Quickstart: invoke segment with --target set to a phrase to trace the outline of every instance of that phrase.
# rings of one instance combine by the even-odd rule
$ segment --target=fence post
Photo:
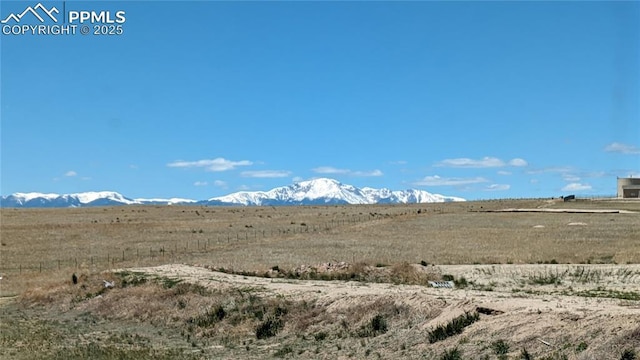
[[[60,270],[60,260],[58,260],[58,270]]]
[[[39,271],[41,274],[42,270],[42,262],[40,262],[39,265]]]

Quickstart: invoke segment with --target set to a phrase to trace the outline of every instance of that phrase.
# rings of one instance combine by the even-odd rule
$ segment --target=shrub
[[[357,332],[360,337],[372,337],[388,332],[388,327],[386,319],[380,314],[379,314],[372,318],[370,322],[364,326]]]
[[[283,326],[283,323],[281,319],[273,318],[268,318],[256,328],[256,335],[257,339],[264,339],[275,336]]]
[[[492,347],[495,353],[498,357],[500,359],[506,359],[506,355],[509,351],[509,345],[504,340],[500,339],[492,343]]]
[[[531,354],[525,349],[527,348],[523,348],[520,355],[520,359],[523,360],[532,360],[533,358]]]
[[[465,314],[455,318],[445,325],[440,325],[435,328],[428,333],[430,343],[434,343],[445,339],[451,336],[459,334],[463,332],[464,328],[470,325],[479,319],[479,314],[476,312],[471,313],[466,311]]]
[[[576,352],[581,352],[587,349],[588,345],[586,342],[582,342],[576,346]]]
[[[635,350],[631,349],[625,349],[621,356],[620,360],[636,360],[637,358],[637,356]]]
[[[461,352],[456,348],[446,351],[441,355],[440,360],[461,360],[462,358]]]

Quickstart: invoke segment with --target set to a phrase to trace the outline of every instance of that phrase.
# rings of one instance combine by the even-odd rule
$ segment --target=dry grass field
[[[137,206],[61,209],[0,209],[0,358],[21,359],[46,358],[284,358],[569,359],[631,359],[640,354],[640,201],[563,201],[543,200],[503,200],[440,204],[282,207],[203,207]],[[622,213],[588,213],[494,212],[505,208],[528,209],[617,209]],[[429,280],[454,280],[455,289],[429,287]],[[77,286],[71,283],[72,272],[80,276]],[[104,288],[103,280],[114,281],[114,288]]]

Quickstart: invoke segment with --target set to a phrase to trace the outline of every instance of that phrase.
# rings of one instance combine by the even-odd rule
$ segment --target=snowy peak
[[[130,199],[116,192],[110,191],[102,191],[98,192],[87,192],[61,195],[52,193],[47,194],[34,192],[28,193],[17,193],[7,196],[0,197],[0,207],[37,207],[41,208],[54,207],[75,207],[98,206],[126,205],[139,204],[148,204],[169,205],[179,203],[195,203],[195,200],[183,199]]]
[[[365,187],[361,189],[351,185],[343,184],[333,179],[321,178],[308,181],[299,182],[288,186],[275,188],[266,192],[259,191],[253,192],[239,192],[220,197],[211,198],[205,203],[213,205],[301,205],[324,204],[365,204],[388,203],[418,203],[464,201],[462,198],[439,195],[420,190],[411,189],[402,191],[394,191],[387,189],[377,189]]]
[[[275,188],[268,191],[244,191],[200,201],[179,198],[163,199],[132,199],[111,191],[89,192],[70,194],[17,193],[4,197],[0,197],[0,207],[74,207],[97,206],[128,205],[136,204],[143,205],[169,205],[176,204],[187,205],[192,204],[213,206],[218,205],[236,206],[309,205],[365,204],[396,204],[465,201],[461,198],[434,194],[421,190],[412,189],[397,191],[387,189],[359,188],[352,185],[344,184],[334,179],[321,178],[312,180],[298,182],[291,185]]]

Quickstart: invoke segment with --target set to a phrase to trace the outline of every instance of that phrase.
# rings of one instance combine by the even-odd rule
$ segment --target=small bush
[[[506,355],[509,351],[509,345],[504,340],[500,339],[492,343],[492,347],[496,355],[498,355],[499,359],[506,358]]]
[[[586,342],[582,342],[576,346],[576,352],[581,352],[587,349],[588,345]]]
[[[422,260],[420,263],[421,265],[426,267],[427,265],[428,267],[428,263],[426,261]]]
[[[275,352],[274,355],[276,357],[284,357],[289,354],[293,353],[293,349],[291,346],[287,345],[286,345]]]
[[[465,277],[461,277],[458,279],[454,280],[454,283],[456,287],[460,288],[464,288],[468,286],[468,283],[466,278]]]
[[[533,356],[525,349],[527,348],[523,348],[520,354],[520,359],[523,360],[532,360],[533,358]]]
[[[441,355],[440,360],[461,360],[462,358],[461,352],[456,348],[446,351]]]
[[[464,328],[470,325],[479,319],[479,314],[476,312],[470,313],[465,311],[465,314],[455,318],[445,325],[440,325],[435,328],[428,333],[430,343],[434,343],[445,339],[451,336],[459,334],[463,332]]]
[[[372,337],[388,332],[388,327],[386,319],[380,314],[374,316],[368,324],[364,326],[357,332],[360,337]]]
[[[257,339],[264,339],[275,336],[283,326],[283,323],[281,319],[272,318],[268,318],[263,322],[256,328],[256,335]]]
[[[620,360],[636,360],[637,358],[637,356],[635,350],[631,349],[625,349],[621,356]]]
[[[385,318],[381,315],[377,314],[371,321],[371,326],[374,331],[380,333],[385,333],[388,329],[387,323]]]

